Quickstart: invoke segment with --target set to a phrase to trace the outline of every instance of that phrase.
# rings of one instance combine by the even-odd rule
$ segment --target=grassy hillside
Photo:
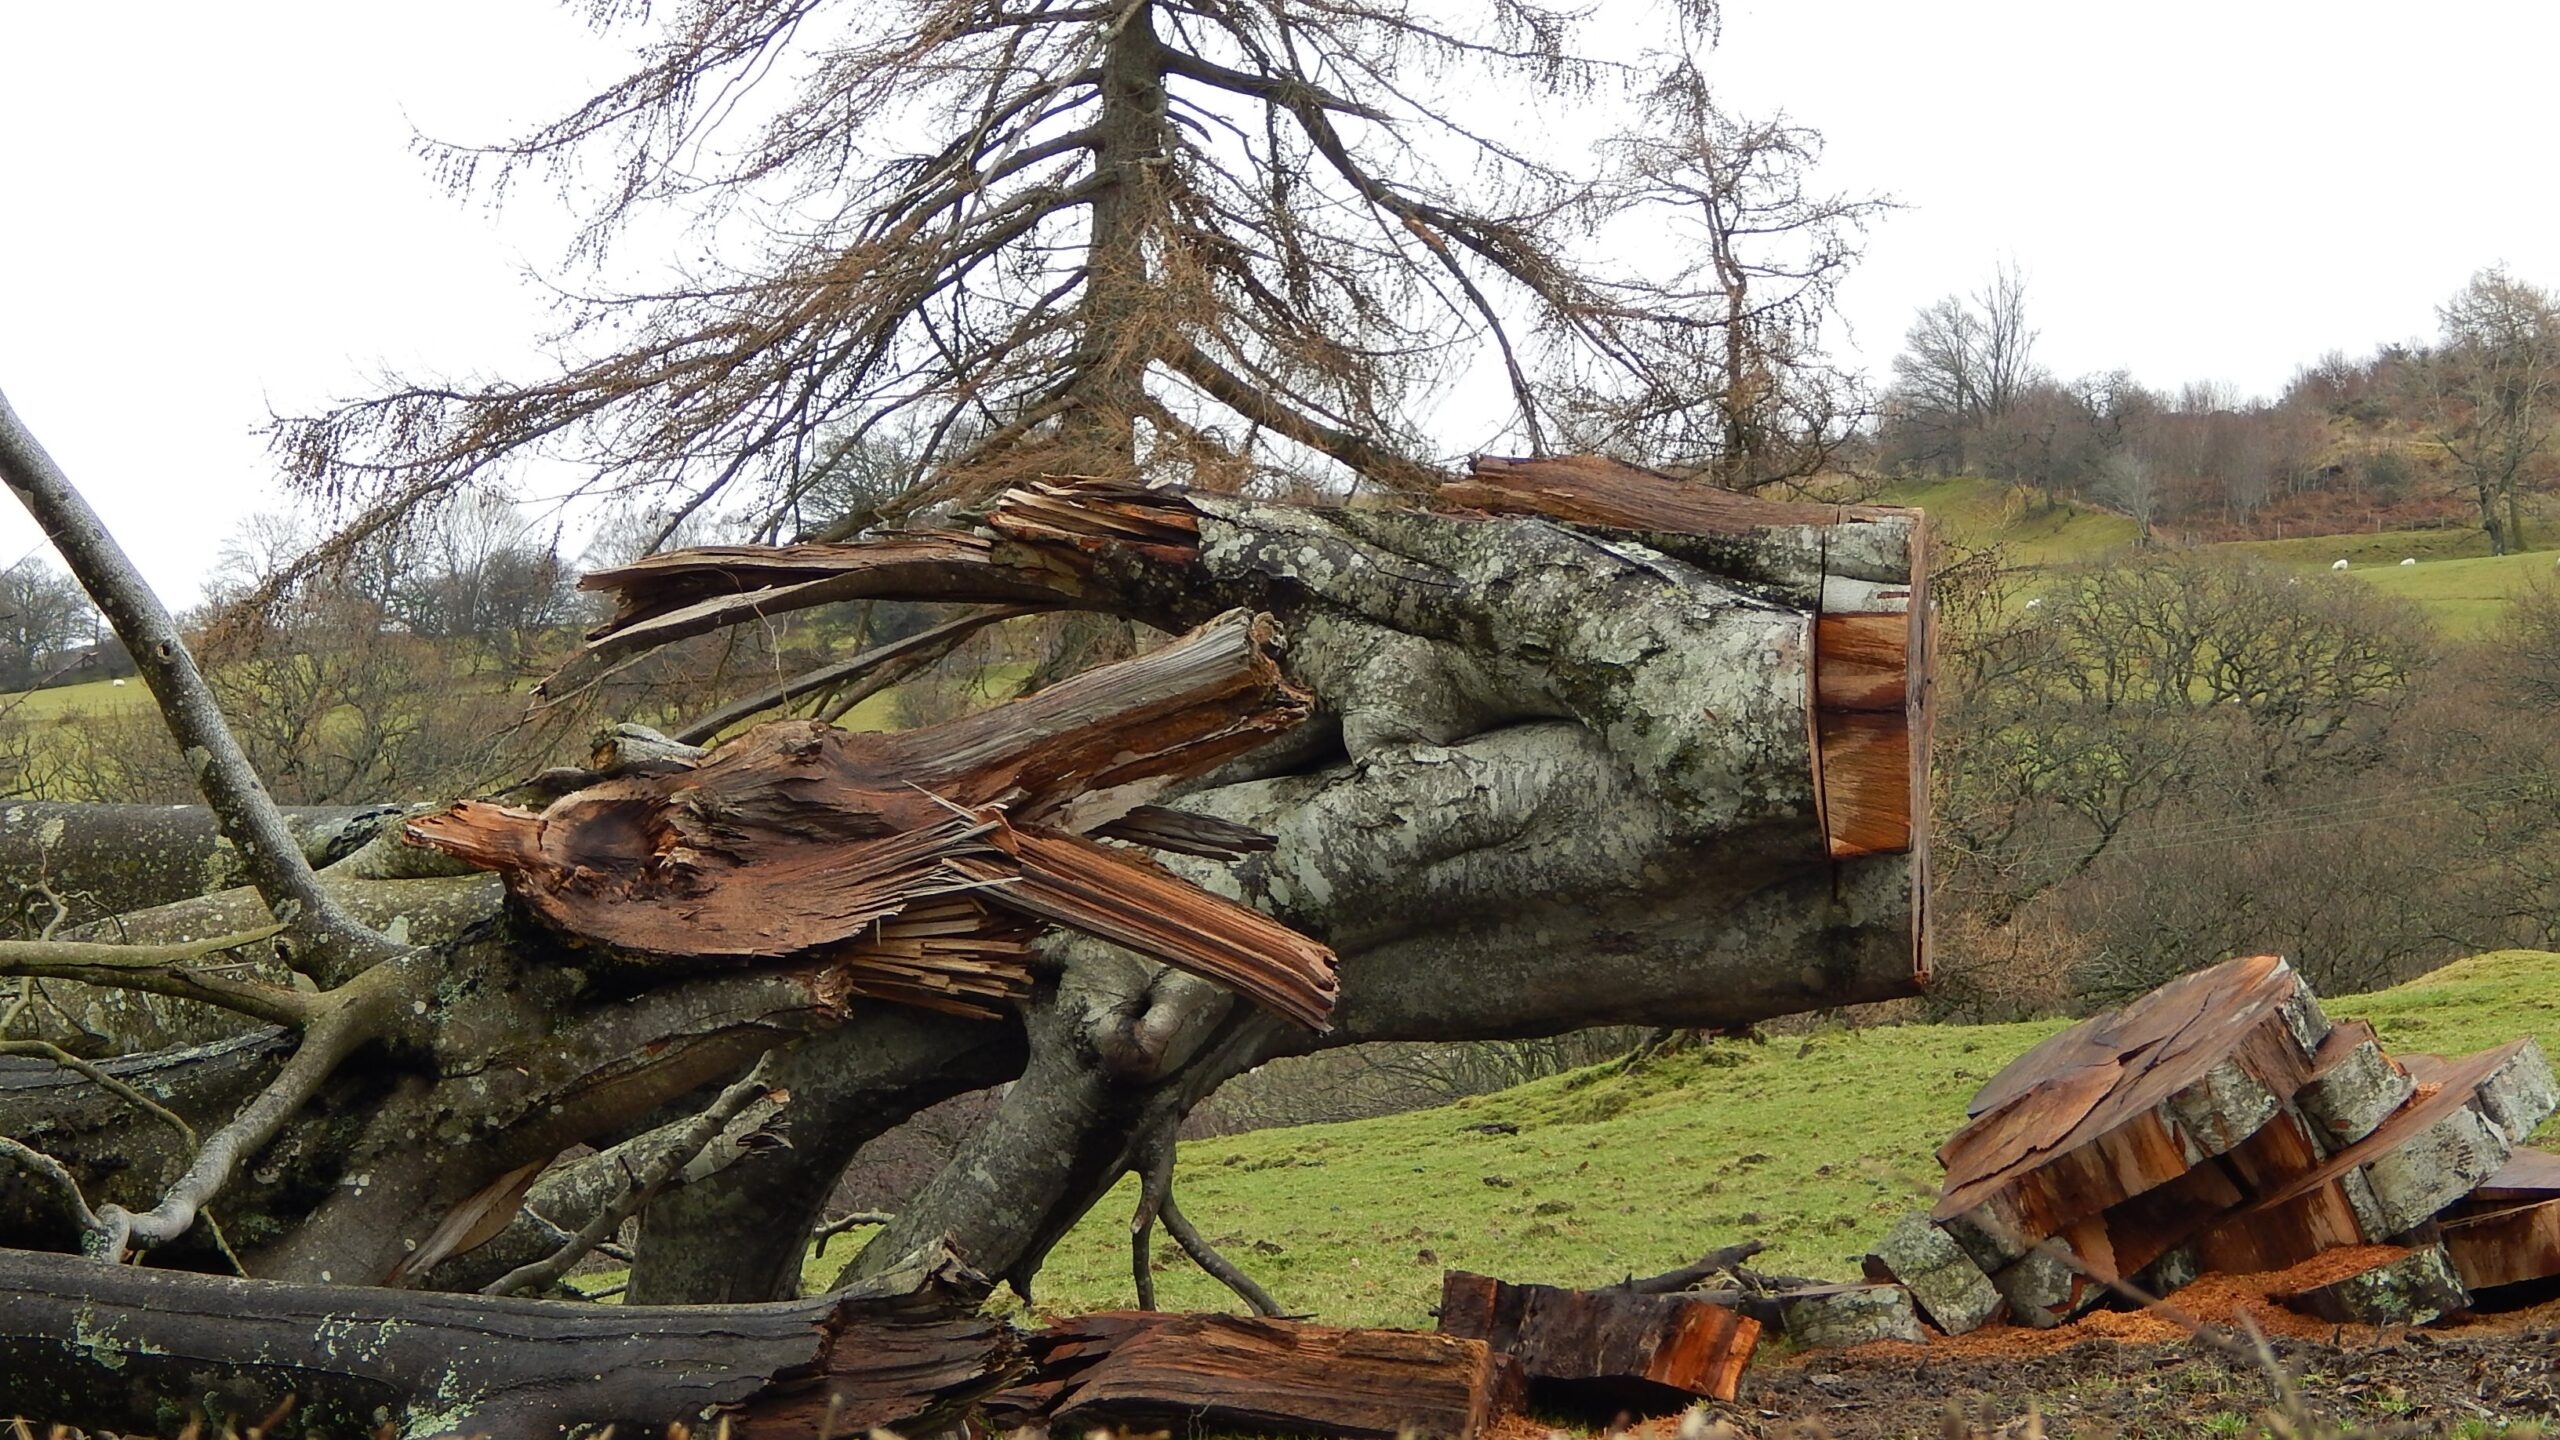
[[[2059,1026],[2041,1023],[1990,1027],[1915,1027],[1822,1033],[1760,1045],[1728,1041],[1624,1075],[1602,1067],[1433,1110],[1363,1122],[1276,1130],[1182,1146],[1176,1188],[1187,1215],[1288,1305],[1337,1322],[1426,1325],[1443,1266],[1487,1270],[1515,1279],[1586,1285],[1669,1268],[1718,1245],[1753,1236],[1771,1241],[1767,1269],[1844,1277],[1891,1220],[1935,1192],[1934,1147],[1962,1121],[1965,1098],[2008,1060]],[[2504,952],[2473,958],[2399,989],[2329,1002],[2332,1016],[2372,1019],[2391,1048],[2464,1053],[2528,1034],[2560,1042],[2560,953]],[[1041,1306],[1068,1311],[1130,1304],[1126,1224],[1134,1194],[1126,1185],[1067,1239],[1042,1275]],[[1226,1307],[1231,1298],[1159,1242],[1159,1288],[1168,1307]]]
[[[2509,602],[2535,584],[2560,582],[2560,549],[2502,557],[2488,557],[2486,535],[2475,528],[2442,528],[2224,543],[2213,548],[2308,572],[2324,572],[2343,557],[2357,579],[2417,603],[2448,635],[2469,639],[2497,624]],[[1944,534],[1964,544],[2002,544],[2020,565],[2049,566],[2097,559],[2132,545],[2136,528],[2129,518],[2063,501],[2046,504],[2024,490],[1980,479],[1959,478],[1889,486],[1878,498],[1884,502],[1925,507]],[[2405,567],[2398,562],[2411,557],[2420,563]]]
[[[111,679],[0,696],[0,711],[30,722],[50,721],[74,713],[99,714],[150,706],[150,694],[139,679],[130,679],[120,686]]]
[[[1937,481],[1901,483],[1888,487],[1875,498],[1882,503],[1917,506],[1926,509],[1941,533],[1970,545],[2002,544],[2019,564],[2043,566],[2095,559],[2135,543],[2136,524],[2127,517],[2059,500],[2047,504],[2027,490],[1981,479],[1957,478]]]

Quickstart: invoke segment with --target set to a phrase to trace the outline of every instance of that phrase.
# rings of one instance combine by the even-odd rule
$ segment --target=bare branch
[[[169,614],[89,505],[0,394],[0,478],[17,495],[116,630],[153,694],[171,734],[193,764],[199,786],[225,835],[240,851],[245,872],[319,977],[327,984],[401,953],[401,948],[354,920],[322,886],[231,731]]]
[[[282,987],[181,968],[204,958],[277,937],[287,927],[275,925],[183,944],[139,945],[47,940],[0,941],[0,975],[63,980],[202,1002],[272,1023],[305,1027],[326,1005],[321,998]]]
[[[547,1257],[512,1270],[482,1288],[481,1294],[500,1296],[545,1290],[611,1235],[708,1146],[739,1113],[775,1090],[767,1079],[770,1063],[762,1060],[745,1078],[730,1086],[685,1129],[673,1137],[656,1154],[639,1156],[636,1170],[630,1157],[622,1160],[628,1181],[620,1198],[600,1208],[568,1242]]]

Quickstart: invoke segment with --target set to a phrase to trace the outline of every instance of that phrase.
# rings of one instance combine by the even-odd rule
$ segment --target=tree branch
[[[286,927],[275,925],[183,944],[137,945],[71,941],[0,941],[0,975],[68,980],[100,987],[136,991],[201,1002],[265,1021],[299,1028],[308,1025],[326,1005],[322,998],[281,987],[185,970],[180,965],[278,936]]]
[[[774,1089],[766,1077],[771,1061],[762,1059],[745,1078],[732,1085],[654,1156],[644,1157],[635,1171],[625,1160],[627,1184],[619,1199],[600,1208],[576,1234],[551,1255],[508,1272],[482,1288],[483,1295],[498,1296],[545,1290],[605,1240],[708,1146],[741,1111]]]
[[[128,1248],[147,1248],[176,1239],[191,1227],[198,1213],[318,1090],[349,1054],[387,1030],[409,997],[428,952],[409,950],[389,962],[364,971],[337,990],[316,998],[317,1015],[306,1027],[300,1046],[271,1083],[227,1124],[205,1140],[190,1165],[152,1210],[136,1214],[112,1203],[97,1213],[111,1240],[103,1258],[119,1260]]]
[[[89,505],[0,394],[0,479],[17,495],[111,624],[149,687],[171,734],[188,760],[225,837],[238,849],[249,880],[307,958],[312,973],[326,985],[402,953],[402,948],[354,920],[319,883],[303,852],[231,731],[169,613]]]

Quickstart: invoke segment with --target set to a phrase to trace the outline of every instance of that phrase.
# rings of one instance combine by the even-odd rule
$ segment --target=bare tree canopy
[[[2555,429],[2554,405],[2560,401],[2560,298],[2495,266],[2474,276],[2438,313],[2443,332],[2441,345],[2417,370],[2432,421],[2428,436],[2450,461],[2462,484],[2470,491],[2494,555],[2525,549],[2520,492],[2528,466],[2548,447]]]
[[[1707,0],[1683,0],[1649,22],[1672,79],[1580,48],[1601,16],[1522,0],[1444,20],[1399,3],[911,0],[882,4],[702,0],[668,16],[601,5],[598,23],[643,33],[642,66],[570,114],[506,145],[434,150],[451,184],[490,190],[553,173],[591,204],[578,258],[611,257],[643,216],[679,215],[700,235],[701,264],[643,289],[574,297],[552,375],[490,383],[418,383],[278,426],[278,453],[314,492],[369,504],[358,530],[543,454],[569,461],[592,491],[655,496],[667,527],[718,504],[763,538],[848,536],[890,508],[1053,474],[1172,478],[1218,491],[1309,480],[1421,491],[1445,474],[1450,444],[1418,423],[1468,375],[1496,376],[1508,403],[1482,422],[1537,451],[1571,434],[1748,485],[1818,466],[1860,407],[1853,387],[1814,354],[1815,327],[1877,201],[1820,198],[1803,185],[1818,139],[1801,127],[1734,120],[1707,103],[1688,55],[1714,17]],[[1621,91],[1644,119],[1640,133],[1586,157],[1540,133],[1551,107]],[[1666,204],[1695,235],[1702,258],[1649,274]]]

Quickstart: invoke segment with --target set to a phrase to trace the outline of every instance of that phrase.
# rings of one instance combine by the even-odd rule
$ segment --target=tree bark
[[[71,1257],[0,1251],[0,1412],[95,1430],[166,1433],[199,1406],[218,1429],[254,1425],[290,1404],[295,1432],[539,1435],[585,1425],[658,1435],[672,1423],[719,1424],[738,1437],[808,1436],[829,1415],[840,1434],[935,1425],[1015,1371],[1015,1345],[1005,1324],[971,1313],[984,1285],[949,1264],[899,1275],[892,1284],[797,1302],[704,1310],[550,1302],[240,1280],[104,1264]]]
[[[946,1238],[973,1267],[1027,1287],[1049,1248],[1128,1170],[1157,1164],[1183,1114],[1230,1076],[1274,1056],[1363,1040],[1529,1037],[1613,1023],[1722,1026],[1914,992],[1925,967],[1926,555],[1916,516],[1720,496],[1607,462],[1488,462],[1429,511],[1318,510],[1099,482],[1046,482],[999,496],[981,530],[852,545],[673,554],[595,579],[622,596],[589,664],[679,632],[846,594],[1083,606],[1198,635],[953,725],[892,737],[847,737],[792,721],[623,767],[536,813],[472,804],[410,828],[504,874],[515,903],[499,917],[489,881],[402,881],[453,902],[433,928],[366,906],[388,882],[333,881],[370,923],[439,949],[433,996],[347,1069],[348,1110],[291,1165],[260,1157],[239,1196],[274,1224],[242,1251],[254,1274],[384,1279],[458,1211],[510,1193],[524,1166],[666,1123],[779,1044],[794,1078],[752,1153],[722,1156],[649,1207],[633,1284],[641,1298],[708,1300],[788,1296],[815,1209],[861,1138],[936,1096],[1018,1075],[991,1120],[847,1270],[859,1282]],[[459,1284],[546,1233],[531,1225],[435,1266],[428,1283]],[[235,894],[178,907],[195,923],[257,917],[254,898]],[[1003,1019],[927,1020],[911,1007],[940,1000]],[[916,864],[872,865],[890,843],[914,843]],[[104,1146],[76,1143],[71,1159],[98,1175]],[[158,1122],[131,1114],[103,1124],[133,1138]],[[1106,835],[1160,847],[1149,863]]]

